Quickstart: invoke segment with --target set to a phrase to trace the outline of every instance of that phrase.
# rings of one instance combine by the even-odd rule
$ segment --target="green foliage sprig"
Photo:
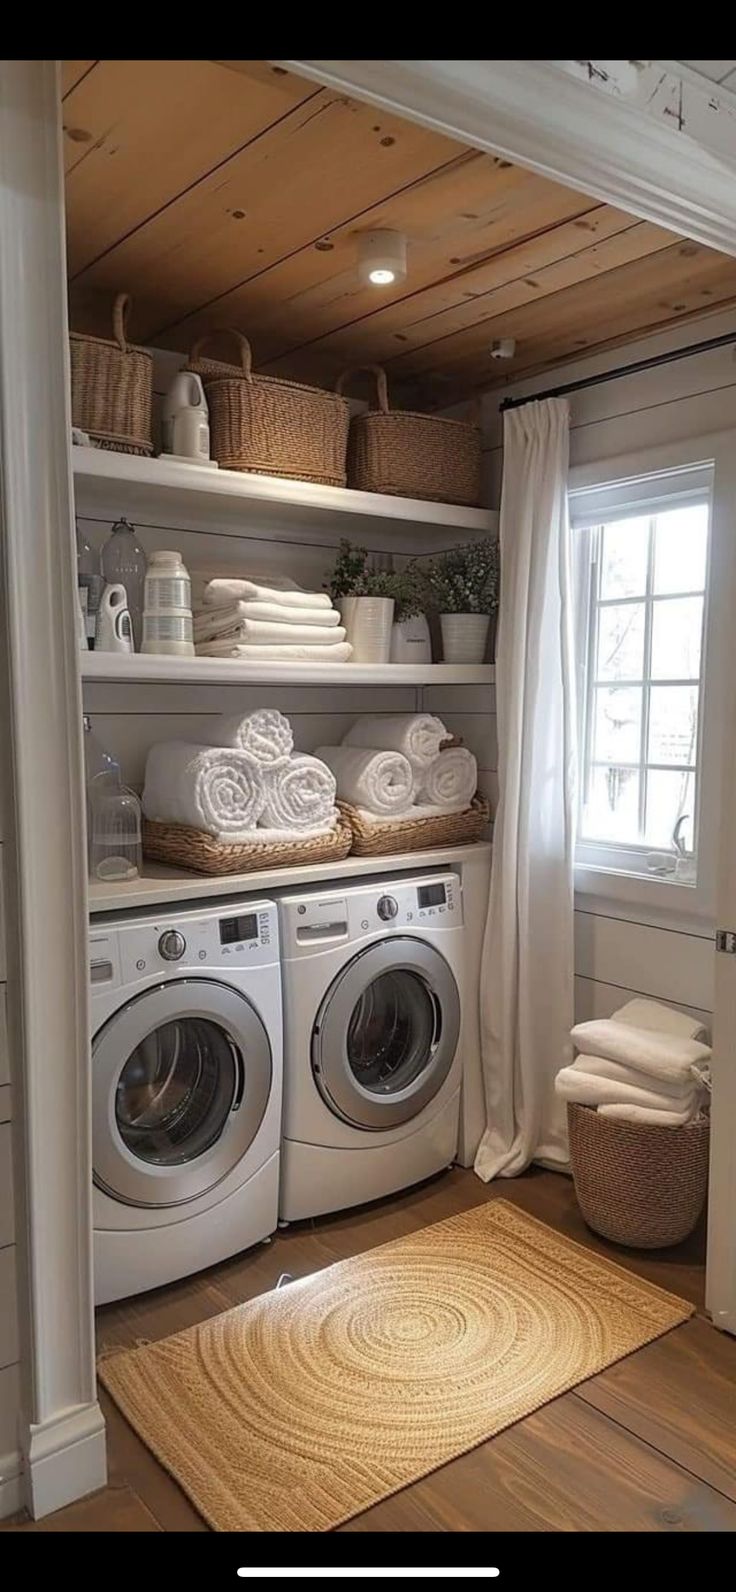
[[[499,542],[488,537],[447,551],[439,557],[428,562],[425,576],[429,590],[431,606],[438,613],[451,614],[472,613],[493,615],[498,610],[500,579]]]

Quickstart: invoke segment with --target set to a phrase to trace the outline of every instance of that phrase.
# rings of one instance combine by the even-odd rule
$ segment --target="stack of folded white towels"
[[[566,1100],[595,1107],[601,1115],[621,1121],[672,1127],[680,1126],[695,1118],[703,1108],[709,1087],[711,1048],[702,1041],[706,1031],[701,1023],[685,1014],[647,999],[634,999],[615,1012],[610,1019],[579,1023],[570,1032],[579,1054],[575,1062],[558,1072],[555,1091]]]
[[[315,754],[335,773],[338,798],[356,807],[362,816],[373,822],[433,816],[461,811],[468,807],[477,789],[477,765],[475,757],[466,748],[445,745],[451,738],[442,720],[431,714],[364,716],[353,725],[340,744],[320,746]]]
[[[202,734],[200,742],[167,741],[151,746],[147,758],[142,802],[144,815],[151,820],[190,826],[227,843],[276,843],[329,834],[337,824],[336,779],[324,762],[313,756],[294,753],[291,723],[276,709],[263,709],[244,715],[218,717]]]
[[[327,593],[303,591],[289,582],[279,586],[263,585],[251,580],[235,578],[214,578],[205,583],[200,606],[194,610],[194,634],[196,653],[201,656],[263,661],[343,663],[353,655],[338,613]]]

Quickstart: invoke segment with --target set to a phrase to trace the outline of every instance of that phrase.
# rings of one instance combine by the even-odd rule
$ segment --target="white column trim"
[[[26,1458],[26,1503],[39,1515],[105,1483],[104,1425],[96,1397],[92,1290],[90,1092],[87,968],[86,862],[84,852],[81,699],[77,660],[64,225],[57,62],[0,61],[0,477],[12,754],[12,827],[7,846],[8,988],[19,1077],[17,1139],[20,1190],[18,1228],[22,1385],[20,1444]]]
[[[405,61],[281,61],[273,63],[478,147],[496,153],[582,192],[729,254],[736,254],[736,132],[733,160],[705,147],[673,125],[657,120],[636,104],[600,92],[563,70],[565,63],[546,61],[475,60]]]

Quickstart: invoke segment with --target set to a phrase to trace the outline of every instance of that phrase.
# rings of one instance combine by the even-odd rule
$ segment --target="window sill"
[[[666,878],[588,864],[576,864],[574,876],[576,894],[602,902],[614,903],[620,908],[626,906],[645,910],[647,916],[665,920],[670,928],[676,927],[685,933],[690,928],[702,935],[704,929],[712,930],[715,920],[713,905],[702,886]]]

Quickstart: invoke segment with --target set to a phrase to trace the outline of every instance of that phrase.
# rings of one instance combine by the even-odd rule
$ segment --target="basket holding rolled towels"
[[[617,1120],[677,1127],[697,1117],[707,1098],[711,1049],[703,1042],[704,1026],[697,1020],[656,1003],[637,998],[616,1011],[610,1019],[598,1019],[576,1025],[570,1032],[579,1054],[573,1064],[560,1070],[555,1081],[556,1092],[564,1099],[596,1108],[600,1114]]]
[[[304,592],[294,587],[282,589],[235,578],[210,580],[204,588],[201,604],[194,613],[194,635],[196,650],[201,656],[244,658],[253,661],[313,661],[335,663],[348,661],[352,654],[339,614],[327,594]]]
[[[276,710],[263,710],[242,716],[226,716],[213,722],[203,733],[212,746],[173,741],[154,744],[147,756],[142,810],[147,819],[162,823],[188,825],[229,843],[279,842],[325,834],[337,825],[336,780],[330,769],[313,756],[293,753],[293,737],[288,720]]]

